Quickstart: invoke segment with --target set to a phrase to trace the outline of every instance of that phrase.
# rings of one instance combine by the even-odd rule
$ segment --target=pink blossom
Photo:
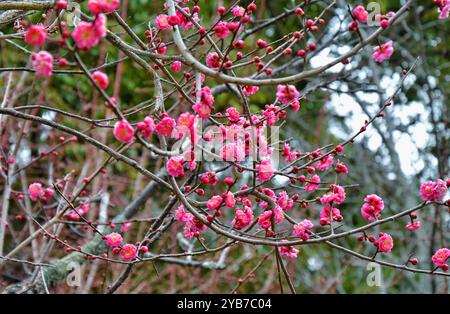
[[[409,222],[406,226],[406,230],[407,229],[411,231],[417,230],[420,229],[421,225],[421,222],[419,221],[415,221],[410,223]]]
[[[184,227],[183,232],[184,236],[188,239],[190,239],[195,236],[198,236],[199,232],[205,230],[207,228],[205,224],[196,218],[190,213],[187,213],[184,208],[181,204],[177,209],[175,213],[175,219],[180,222],[184,223]]]
[[[241,26],[239,22],[235,21],[237,22],[228,22],[227,25],[228,30],[232,32],[236,32],[240,27]],[[236,44],[237,42],[238,47],[235,48],[238,48],[240,44],[241,46],[242,44],[241,48],[243,47],[245,42],[243,40],[239,40],[234,43]]]
[[[296,101],[297,101],[300,96],[300,94],[295,87],[296,86],[290,85],[278,85],[277,87],[277,91],[276,95],[279,101],[284,104],[290,104]]]
[[[234,194],[232,192],[228,191],[225,195],[225,205],[229,208],[233,208],[236,204],[236,202]]]
[[[333,184],[330,188],[330,192],[329,192],[325,194],[320,198],[320,202],[323,204],[329,203],[340,204],[346,199],[346,196],[344,188],[338,185]]]
[[[241,125],[231,124],[228,128],[226,127],[220,127],[222,132],[223,138],[224,141],[233,142],[239,139],[243,139],[242,138],[245,133],[245,131]]]
[[[294,235],[301,238],[301,239],[305,240],[305,241],[309,239],[311,231],[308,229],[312,229],[314,226],[310,220],[304,219],[303,221],[295,225],[294,224],[293,231]]]
[[[297,153],[295,152],[291,152],[291,148],[289,144],[288,143],[284,143],[282,154],[285,158],[286,163],[287,162],[291,162],[294,161],[297,157]]]
[[[437,6],[438,7],[439,19],[444,19],[448,18],[450,10],[450,0],[436,0],[434,1],[433,1]]]
[[[70,221],[79,221],[80,219],[80,217],[78,213],[74,210],[71,210],[65,214],[64,217],[66,219]]]
[[[450,256],[450,249],[444,248],[440,248],[442,249],[437,250],[433,256],[432,255],[432,260],[435,265],[442,268],[448,268],[445,265]]]
[[[229,33],[229,30],[226,22],[220,21],[222,22],[217,23],[215,27],[214,28],[215,35],[220,39],[223,39],[227,37]]]
[[[270,228],[271,224],[271,220],[273,213],[271,210],[267,210],[262,213],[258,219],[258,223],[263,229],[267,229]]]
[[[277,201],[277,203],[283,210],[287,210],[292,208],[294,203],[292,199],[290,199],[288,194],[286,191],[282,191],[281,193],[280,191],[279,197]]]
[[[374,208],[374,207],[366,203],[364,203],[361,208],[361,214],[363,218],[367,221],[373,221],[381,218],[381,214],[377,211]]]
[[[358,6],[354,8],[353,12],[353,16],[360,22],[362,23],[366,23],[368,18],[368,13],[362,5],[358,5]]]
[[[390,58],[392,55],[394,51],[392,39],[384,44],[379,45],[381,46],[374,47],[374,51],[372,55],[373,60],[380,63]]]
[[[118,140],[123,143],[129,143],[133,142],[134,138],[134,130],[127,120],[124,119],[117,122],[114,127],[113,133],[117,140]]]
[[[180,72],[182,67],[182,63],[179,61],[174,61],[171,65],[171,67],[172,71],[176,72]]]
[[[212,185],[212,186],[216,185],[219,179],[218,179],[217,175],[213,172],[206,172],[201,178],[201,182],[208,185]]]
[[[439,19],[447,19],[449,15],[450,9],[450,2],[447,2],[447,5],[442,8],[443,9],[438,9],[439,11]]]
[[[272,189],[268,188],[264,188],[262,191],[262,193],[266,195],[271,198],[271,199],[276,200],[276,195],[274,191]]]
[[[279,108],[279,107],[271,105],[270,106],[266,106],[266,109],[262,111],[262,113],[267,120],[267,124],[271,126],[272,126],[278,121],[280,116],[276,112]]]
[[[215,100],[214,96],[212,95],[211,90],[208,86],[206,86],[202,88],[200,92],[200,101],[210,106],[212,106]]]
[[[193,105],[192,104],[192,109],[196,112],[201,119],[208,119],[210,116],[212,111],[212,107],[206,103],[200,102]]]
[[[258,92],[259,88],[258,86],[248,85],[246,85],[242,87],[243,92],[245,96],[250,96]]]
[[[137,124],[137,131],[141,132],[142,136],[147,139],[151,137],[151,136],[155,130],[155,124],[153,118],[148,116],[149,117],[144,118],[144,121]]]
[[[256,43],[257,43],[257,47],[259,48],[263,48],[267,46],[268,44],[267,42],[261,39],[258,39]]]
[[[230,107],[226,109],[226,115],[229,119],[229,120],[234,122],[239,120],[240,118],[240,114],[238,110],[234,107]]]
[[[166,169],[171,176],[178,177],[181,176],[182,178],[185,174],[183,165],[184,161],[183,157],[179,156],[174,156],[172,157],[171,157],[166,165]]]
[[[240,142],[238,140],[238,142],[225,145],[220,149],[220,155],[224,161],[232,161],[241,162],[245,157],[244,145]]]
[[[98,44],[99,40],[99,39],[96,33],[95,29],[92,24],[87,22],[81,21],[81,23],[80,21],[72,34],[72,36],[78,48],[87,50],[94,46]]]
[[[197,165],[196,161],[187,161],[188,169],[192,171],[195,169],[196,169]]]
[[[299,251],[299,250],[293,247],[287,246],[279,246],[278,249],[281,255],[289,259],[296,259],[298,255]]]
[[[294,100],[291,104],[292,109],[293,107],[294,112],[297,112],[300,108],[300,102],[298,100]]]
[[[160,43],[157,48],[157,53],[162,55],[166,53],[167,49],[167,47],[164,43]]]
[[[361,210],[361,214],[363,218],[367,221],[373,221],[381,218],[381,212],[384,208],[384,203],[382,199],[378,196],[374,194],[370,195],[367,195],[364,200],[366,202],[362,205]]]
[[[205,224],[193,216],[191,214],[191,219],[185,223],[183,231],[184,236],[188,239],[192,239],[192,237],[197,237],[199,236],[199,232],[204,230],[207,228]]]
[[[90,204],[88,203],[84,203],[86,204],[81,204],[81,206],[77,209],[71,210],[67,213],[64,216],[64,218],[69,220],[72,221],[80,221],[80,216],[84,216],[87,215],[90,209]]]
[[[421,198],[425,201],[441,201],[445,196],[448,190],[447,186],[445,181],[439,179],[436,181],[429,181],[422,183],[421,187],[420,188],[420,194]]]
[[[176,13],[180,21],[179,25],[182,29],[187,30],[194,28],[195,26],[194,24],[189,17],[190,16],[193,20],[197,22],[199,21],[198,14],[196,13],[191,14],[190,11],[189,7],[184,7],[183,9],[187,15],[186,17],[182,12],[178,11]]]
[[[25,42],[36,47],[38,47],[42,46],[45,42],[47,36],[47,32],[43,24],[36,24],[31,26],[27,29],[27,30],[24,36],[24,38]]]
[[[374,207],[377,212],[382,211],[384,208],[384,202],[382,198],[375,194],[370,194],[372,195],[367,195],[364,199],[365,202]]]
[[[285,217],[284,213],[281,207],[279,206],[274,206],[272,210],[273,212],[274,221],[277,223],[280,223]]]
[[[94,22],[94,28],[98,36],[99,36],[99,40],[107,35],[107,20],[106,15],[102,14],[99,14],[96,18]]]
[[[198,114],[200,118],[205,119],[209,118],[210,114],[211,116],[211,111],[214,109],[213,104],[215,99],[214,98],[209,87],[206,86],[201,89],[199,97],[200,98],[200,102],[192,106],[193,110]]]
[[[214,69],[218,69],[220,68],[222,63],[222,59],[220,57],[217,52],[211,52],[207,54],[206,59],[206,64],[209,68]]]
[[[54,189],[50,188],[46,188],[44,192],[44,196],[48,198],[49,198],[53,197],[55,193]]]
[[[121,242],[122,244],[123,239],[121,235],[118,233],[114,232],[107,235],[106,236],[106,245],[109,247],[115,247],[120,246]]]
[[[322,171],[326,171],[334,162],[333,156],[331,154],[324,157],[320,160],[318,162],[315,167],[319,170]]]
[[[238,6],[234,6],[231,10],[232,14],[237,17],[243,17],[246,11],[246,9],[242,7],[237,5]]]
[[[320,224],[323,225],[329,225],[331,220],[334,221],[339,222],[343,220],[343,218],[338,208],[333,208],[328,205],[324,206],[320,214]]]
[[[338,173],[343,173],[348,174],[349,172],[349,171],[346,165],[343,163],[338,162],[337,164],[336,162],[335,171]]]
[[[386,13],[386,17],[389,18],[391,18],[397,15],[396,14],[394,11],[388,11],[390,12]],[[447,1],[449,0],[445,0]]]
[[[132,223],[130,222],[125,222],[127,223],[123,223],[120,229],[121,230],[119,231],[124,233],[129,231],[132,226]]]
[[[319,184],[321,181],[319,176],[317,175],[315,175],[309,179],[305,186],[305,191],[310,192],[312,192],[318,189],[320,185]]]
[[[32,201],[37,201],[37,200],[44,192],[41,183],[36,182],[31,184],[30,184],[28,189],[28,193]]]
[[[176,123],[174,119],[169,117],[170,116],[166,116],[156,125],[155,129],[158,134],[166,137],[171,135],[173,130],[175,127]]]
[[[46,77],[50,77],[52,75],[53,67],[53,56],[49,53],[46,51],[40,51],[40,52],[32,54],[32,64],[33,68],[38,76]]]
[[[235,218],[232,220],[231,225],[235,228],[239,230],[244,228],[250,225],[253,220],[254,217],[253,212],[250,207],[245,206],[243,210],[238,208],[235,212]]]
[[[191,218],[191,214],[186,212],[183,205],[180,205],[175,212],[175,219],[178,221],[182,222],[186,222],[190,220]]]
[[[106,18],[103,14],[99,14],[95,20],[94,24],[82,21],[78,23],[77,27],[75,29],[72,34],[72,36],[78,48],[83,50],[87,50],[94,46],[95,46],[99,43],[100,39],[106,36]]]
[[[387,253],[391,252],[391,251],[394,246],[393,240],[391,236],[392,235],[390,235],[386,233],[380,233],[380,236],[378,242],[378,250],[383,253]]]
[[[208,200],[206,204],[208,209],[211,210],[217,210],[221,205],[223,201],[223,198],[219,195],[215,195]]]
[[[176,125],[177,132],[183,132],[181,133],[188,134],[192,131],[193,131],[195,122],[195,116],[192,114],[188,112],[184,112],[178,117]],[[183,134],[182,135],[180,138],[182,138]]]
[[[95,71],[92,75],[92,77],[102,90],[105,90],[109,84],[109,80],[107,75],[104,73],[100,71]]]
[[[131,244],[125,244],[122,248],[120,252],[120,254],[123,260],[128,261],[135,259],[137,256],[137,248],[135,245]]]
[[[88,9],[92,14],[97,15],[102,12],[102,9],[101,0],[89,0],[88,5],[87,4]]]
[[[174,26],[180,24],[180,18],[176,15],[169,15],[168,18],[168,23],[172,26]]]
[[[164,14],[159,14],[155,19],[155,23],[160,30],[162,30],[169,29],[171,26],[168,21],[168,15]]]
[[[98,0],[103,11],[103,12],[107,13],[111,13],[116,10],[118,9],[120,0]]]
[[[268,157],[268,159],[263,160],[260,164],[256,166],[257,171],[258,169],[258,174],[257,176],[260,181],[263,182],[269,181],[272,177],[274,173],[274,171],[271,165],[271,161]]]

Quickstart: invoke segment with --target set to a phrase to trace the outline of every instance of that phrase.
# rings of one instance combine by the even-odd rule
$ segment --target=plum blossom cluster
[[[357,239],[362,242],[367,240],[368,241],[376,248],[376,253],[390,253],[392,250],[394,246],[394,241],[391,235],[387,233],[381,232],[378,235],[378,240],[375,236],[364,234]]]
[[[107,32],[106,24],[107,20],[106,15],[100,12],[110,13],[117,9],[119,4],[119,0],[89,0],[88,7],[95,16],[94,21],[90,22],[82,21],[76,26],[71,35],[77,47],[82,50],[88,50],[97,45],[101,39],[105,37]],[[38,76],[47,77],[52,76],[54,59],[50,52],[43,50],[32,54],[32,66]],[[47,37],[47,30],[43,24],[34,24],[27,29],[24,35],[25,42],[35,47],[40,47],[45,44]],[[61,22],[61,26],[63,30],[61,42],[61,45],[65,45],[70,33],[65,22]],[[65,9],[68,4],[64,1],[59,1],[56,7],[59,10]],[[58,63],[61,66],[67,66],[67,61],[62,57]]]
[[[298,255],[299,251],[299,250],[294,247],[290,246],[280,246],[278,249],[281,255],[289,259],[296,259]]]
[[[244,100],[239,106],[228,105],[222,112],[214,95],[213,87],[202,73],[195,75],[187,70],[189,63],[183,58],[163,58],[172,44],[164,39],[173,29],[187,31],[200,36],[197,46],[205,46],[207,35],[223,45],[230,40],[229,53],[209,49],[200,58],[209,68],[219,72],[230,73],[244,64],[245,48],[251,44],[239,38],[238,33],[255,20],[253,15],[257,6],[253,1],[246,7],[234,5],[228,10],[222,6],[218,7],[219,20],[207,31],[199,17],[200,9],[196,1],[192,7],[181,7],[185,2],[176,1],[177,6],[169,11],[166,3],[163,11],[154,18],[145,34],[147,41],[140,54],[155,53],[160,55],[152,69],[180,77],[181,81],[168,82],[183,92],[190,101],[181,114],[176,115],[164,107],[153,113],[137,118],[119,113],[113,123],[112,136],[123,146],[146,144],[163,157],[165,176],[175,183],[183,181],[181,188],[184,197],[194,194],[197,209],[179,204],[174,214],[175,220],[182,226],[184,237],[189,240],[202,237],[212,224],[224,225],[227,231],[242,234],[254,227],[259,237],[279,240],[281,234],[285,237],[277,248],[279,254],[288,259],[297,259],[299,251],[287,238],[303,244],[319,236],[317,231],[324,231],[333,235],[336,224],[345,224],[343,207],[348,195],[340,180],[349,170],[345,162],[344,145],[337,145],[330,151],[324,148],[309,152],[302,151],[291,142],[267,134],[267,129],[283,124],[289,113],[300,115],[305,96],[301,94],[294,83],[276,84],[272,103],[250,110],[248,102],[257,97],[260,89],[257,83],[232,86]],[[120,0],[89,0],[87,6],[93,18],[79,22],[70,34],[65,24],[60,25],[63,31],[62,46],[71,37],[76,46],[75,51],[87,51],[98,45],[107,35],[107,15],[119,8]],[[148,246],[124,242],[124,234],[131,226],[125,223],[121,229],[103,236],[104,244],[124,261],[135,261],[141,253],[147,253]],[[262,74],[271,76],[272,70],[263,58],[277,53],[275,45],[258,37],[251,48],[257,52],[264,51],[264,56],[255,55],[248,62],[256,76]],[[381,220],[385,204],[383,199],[375,194],[369,194],[352,210],[359,211],[366,224]],[[419,196],[426,202],[440,203],[448,192],[448,182],[439,179],[425,182],[420,187]],[[32,54],[32,66],[38,76],[49,77],[53,74],[54,58],[49,52],[42,50]],[[305,32],[316,32],[325,19],[304,19],[305,31],[289,33],[288,47],[280,51],[283,56],[292,56],[294,44],[302,40]],[[390,253],[394,248],[394,239],[389,233],[380,232],[375,236],[364,233],[358,239],[372,243],[378,253]],[[30,25],[24,34],[24,41],[38,50],[45,44],[48,34],[44,24]],[[91,206],[89,200],[80,202],[63,216],[67,221],[86,222]],[[51,188],[44,188],[41,183],[35,182],[28,186],[28,195],[33,202],[50,200],[56,192]],[[395,51],[392,39],[373,47],[372,59],[379,63],[389,60]],[[368,24],[369,12],[361,5],[357,5],[352,11],[349,32],[357,32],[361,24]],[[110,79],[104,71],[96,70],[87,75],[103,93],[110,84]],[[449,249],[441,248],[432,257],[433,263],[443,270],[448,271]],[[447,18],[450,10],[450,0],[434,0],[441,18]],[[391,12],[375,17],[382,29],[390,27],[396,13]],[[416,231],[422,226],[415,213],[409,213],[410,221],[406,226],[407,231]],[[310,43],[295,54],[306,62],[307,54],[317,49],[316,43]],[[299,221],[293,221],[290,214],[297,213],[297,209],[308,209]],[[208,161],[219,161],[224,170],[203,165]],[[176,143],[183,147],[183,151],[169,151]],[[190,174],[195,176],[195,184],[184,181]],[[295,15],[306,16],[302,8],[295,8]],[[160,146],[149,144],[153,137],[159,139]],[[336,178],[333,184],[327,180],[329,173]],[[59,59],[58,66],[67,65],[67,60]],[[285,185],[273,184],[277,180],[289,182]],[[184,88],[195,77],[190,90]],[[289,186],[302,191],[293,193]]]
[[[384,207],[384,201],[379,196],[375,194],[370,194],[372,195],[367,195],[364,199],[364,203],[362,207],[361,208],[361,214],[363,218],[367,221],[372,221],[377,220],[381,218],[381,212],[383,211]]]
[[[199,95],[197,95],[200,101],[192,106],[192,108],[197,114],[201,119],[207,119],[210,117],[211,113],[214,109],[213,102],[214,104],[214,97],[211,93],[211,91],[209,87],[205,86],[199,91]]]
[[[432,260],[434,264],[438,267],[442,268],[445,272],[446,271],[449,269],[448,263],[447,265],[448,260],[450,257],[450,249],[446,248],[442,248],[438,250],[437,250],[433,256],[432,255]]]
[[[45,51],[40,51],[40,52],[32,54],[32,65],[38,76],[45,77],[49,77],[52,75],[53,69],[53,57],[49,52]]]
[[[420,188],[420,195],[423,200],[426,201],[438,202],[443,200],[448,191],[448,187],[446,182],[440,179],[439,179],[435,181],[429,181],[422,183],[421,187]]]
[[[201,221],[196,218],[192,214],[185,211],[184,206],[180,205],[176,211],[175,216],[176,220],[184,224],[183,234],[187,239],[191,239],[194,237],[198,237],[200,236],[200,232],[206,230],[207,226]]]
[[[120,1],[118,0],[89,0],[88,3],[88,8],[91,13],[95,15],[97,15],[103,12],[104,13],[110,13],[118,9]]]
[[[116,232],[112,232],[102,237],[105,242],[106,246],[112,249],[112,253],[115,255],[119,254],[123,261],[131,261],[137,258],[138,253],[148,253],[148,247],[144,245],[139,247],[133,244],[129,243],[124,243],[123,237],[120,233]],[[130,223],[124,223],[119,231],[123,232],[127,232],[130,226]]]
[[[107,18],[103,13],[99,13],[95,18],[94,22],[88,22],[82,21],[78,23],[72,34],[72,38],[73,38],[78,48],[82,50],[88,50],[97,45],[104,36],[105,38],[107,31],[106,26]]]
[[[81,221],[86,218],[90,210],[90,203],[84,202],[80,202],[78,208],[73,209],[64,214],[64,218],[70,221]]]
[[[159,14],[155,19],[155,23],[159,30],[166,30],[172,27],[177,25],[181,27],[182,29],[187,30],[194,28],[194,22],[199,22],[198,14],[199,10],[199,7],[195,6],[192,14],[189,7],[184,7],[183,10],[184,12],[177,10],[175,15]]]
[[[393,44],[394,43],[390,40],[385,43],[380,43],[378,46],[374,47],[372,56],[373,60],[380,63],[390,58],[394,51]],[[354,8],[353,12],[353,16],[354,20],[350,23],[348,27],[349,31],[354,32],[358,32],[358,24],[361,23],[363,24],[368,23],[369,13],[362,5],[359,5]],[[375,21],[385,30],[390,24],[389,19],[396,15],[394,12],[390,12],[385,15],[375,15]]]
[[[35,182],[31,184],[30,184],[28,188],[28,194],[31,200],[34,201],[38,201],[39,199],[43,202],[45,202],[51,200],[55,193],[55,192],[53,188],[48,187],[44,189],[41,183],[39,182]]]

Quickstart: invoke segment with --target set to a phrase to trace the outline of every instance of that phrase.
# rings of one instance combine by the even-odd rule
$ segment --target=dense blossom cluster
[[[145,141],[157,140],[158,145],[148,145],[153,152],[164,157],[164,175],[175,181],[182,192],[181,197],[176,188],[170,191],[182,201],[174,213],[174,218],[182,225],[184,238],[202,240],[203,233],[214,224],[233,235],[240,235],[254,227],[260,238],[276,241],[279,254],[289,259],[296,259],[300,251],[293,245],[308,243],[320,237],[320,231],[334,235],[334,227],[345,223],[346,210],[342,209],[347,198],[345,187],[341,182],[350,171],[345,162],[344,146],[352,142],[348,141],[329,150],[322,148],[307,152],[291,146],[289,141],[280,140],[282,147],[278,148],[266,132],[268,128],[281,125],[289,114],[298,114],[305,98],[293,82],[274,84],[273,101],[256,110],[247,105],[251,97],[259,95],[261,87],[251,79],[260,75],[270,76],[274,73],[266,57],[278,53],[282,56],[293,56],[306,61],[307,55],[317,49],[317,42],[304,42],[305,32],[317,32],[326,22],[323,18],[305,19],[304,28],[285,36],[287,45],[278,46],[261,38],[251,41],[237,35],[256,19],[254,15],[257,5],[253,2],[246,7],[235,5],[229,8],[219,6],[217,21],[208,29],[203,23],[197,1],[190,7],[190,1],[175,1],[176,5],[169,8],[167,2],[163,11],[154,16],[146,33],[148,39],[142,54],[161,61],[150,69],[154,72],[180,76],[187,83],[194,79],[191,91],[184,91],[177,79],[173,84],[189,102],[186,112],[176,115],[162,106],[138,121],[128,117],[115,107],[116,99],[108,98],[109,107],[116,116],[110,133],[123,147]],[[119,8],[120,0],[89,0],[86,7],[93,16],[80,21],[70,32],[68,26],[63,23],[62,45],[79,52],[88,51],[98,45],[108,34],[108,15]],[[220,112],[212,85],[198,68],[206,67],[213,73],[204,73],[221,78],[246,65],[256,76],[247,78],[248,84],[227,84],[242,100],[242,107],[229,106]],[[199,37],[197,44],[202,47],[210,39],[212,48],[199,57],[201,65],[192,71],[188,70],[195,62],[179,55],[172,58],[167,54],[173,44],[166,39],[173,30],[191,32]],[[133,261],[142,253],[146,253],[147,247],[124,242],[124,234],[129,226],[123,225],[121,231],[111,227],[111,233],[102,236],[106,246],[125,261]],[[376,193],[364,197],[353,209],[361,215],[361,221],[376,225],[382,220],[382,212],[393,212]],[[440,205],[447,194],[449,182],[441,179],[422,183],[418,195],[425,201]],[[32,67],[39,77],[52,77],[55,57],[49,52],[42,50],[32,53]],[[23,34],[24,41],[37,49],[45,45],[48,36],[46,26],[34,23]],[[389,234],[381,231],[376,238],[366,232],[360,238],[361,242],[367,240],[381,253],[390,253],[394,248],[394,238]],[[373,46],[372,59],[378,63],[388,60],[394,55],[394,44],[391,39]],[[49,187],[45,189],[38,181],[28,186],[28,196],[33,202],[50,200],[56,191]],[[69,221],[86,222],[91,203],[81,201],[62,216]],[[361,24],[369,25],[369,14],[364,6],[358,5],[351,12],[350,32],[357,32]],[[110,82],[107,74],[99,69],[87,75],[106,96]],[[230,170],[226,176],[214,167],[204,167],[204,162],[196,162],[199,156],[213,156]],[[432,257],[433,264],[444,270],[448,269],[449,249],[441,248]],[[389,28],[397,13],[390,12],[374,17],[382,29]],[[449,17],[450,0],[434,0],[441,19]],[[412,232],[421,228],[421,223],[412,212],[406,229]],[[299,223],[290,217],[298,208],[308,209],[308,217],[303,217]],[[284,186],[273,184],[278,180],[286,180],[303,193],[295,193]],[[226,53],[213,49],[217,42],[224,44],[230,40]],[[183,144],[184,151],[169,150],[174,142]],[[300,16],[306,16],[304,10],[298,6],[293,12]],[[58,66],[68,65],[67,60],[59,58]],[[199,176],[194,183],[189,183],[191,174]],[[293,53],[297,43],[305,46]],[[247,184],[241,183],[240,177],[248,179]],[[336,180],[328,182],[331,173]],[[213,125],[215,130],[204,128]],[[60,11],[65,6],[58,3]],[[187,198],[194,193],[195,199]],[[155,96],[159,101],[164,97]]]

